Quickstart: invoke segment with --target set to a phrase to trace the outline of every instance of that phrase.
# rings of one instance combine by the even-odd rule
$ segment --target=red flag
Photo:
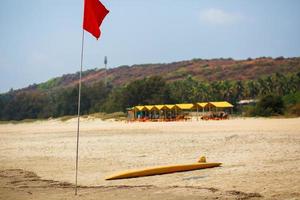
[[[109,12],[102,3],[98,0],[84,0],[84,10],[83,29],[85,30],[92,34],[92,35],[98,39],[100,39],[99,38],[101,34],[100,25],[101,25],[103,20],[105,17]]]

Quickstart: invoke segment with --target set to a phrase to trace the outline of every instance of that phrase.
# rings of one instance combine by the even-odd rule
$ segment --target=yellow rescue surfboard
[[[143,169],[131,170],[119,173],[106,178],[106,180],[124,179],[129,178],[133,178],[147,176],[164,174],[171,173],[187,171],[201,169],[217,167],[221,165],[223,163],[206,163],[206,159],[205,157],[201,157],[198,163],[188,164],[175,165],[165,166],[160,166],[147,168]]]

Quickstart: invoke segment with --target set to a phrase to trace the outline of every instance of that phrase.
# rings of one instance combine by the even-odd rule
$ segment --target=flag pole
[[[78,95],[78,104],[77,127],[77,137],[76,154],[76,164],[75,181],[75,195],[77,195],[77,187],[78,169],[78,162],[79,146],[79,142],[80,124],[80,112],[81,96],[81,92],[82,74],[83,63],[84,47],[84,29],[82,29],[82,37],[81,54],[81,58],[80,71],[79,78]]]

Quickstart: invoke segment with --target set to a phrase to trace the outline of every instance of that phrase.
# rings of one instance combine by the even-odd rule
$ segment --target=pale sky
[[[125,65],[148,63],[162,63],[199,58],[208,58],[231,57],[237,59],[244,59],[250,57],[270,56],[275,57],[280,56],[291,57],[300,56],[300,1],[295,0],[152,0],[102,0],[102,2],[110,11],[102,26],[102,37],[97,41],[87,32],[85,46],[84,69],[103,68],[103,57],[107,55],[110,68]],[[18,89],[34,83],[39,83],[63,74],[73,73],[79,70],[81,44],[83,0],[0,0],[0,92],[6,92],[11,88]]]

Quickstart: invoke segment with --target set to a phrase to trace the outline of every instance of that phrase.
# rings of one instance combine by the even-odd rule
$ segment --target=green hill
[[[300,91],[300,58],[263,58],[242,60],[224,59],[214,59],[208,60],[196,59],[166,64],[150,64],[127,66],[121,66],[107,70],[108,85],[104,85],[105,70],[101,69],[88,70],[83,72],[82,102],[81,107],[82,114],[89,114],[99,112],[115,112],[124,111],[129,107],[137,105],[213,101],[225,100],[234,104],[243,99],[259,99],[272,94],[277,102],[285,101],[279,114],[287,112],[295,114],[299,113],[300,103],[299,95]],[[0,120],[18,120],[30,118],[47,118],[77,114],[78,80],[79,74],[75,73],[54,78],[46,82],[32,85],[28,87],[3,94],[0,94]],[[250,112],[255,114],[265,109],[259,109]]]
[[[123,66],[112,68],[107,71],[107,77],[111,85],[123,85],[135,80],[158,75],[164,77],[167,82],[185,79],[188,75],[197,80],[204,81],[236,80],[255,80],[259,78],[277,73],[282,73],[284,74],[298,72],[300,71],[300,57],[292,58],[286,58],[280,57],[276,58],[262,57],[255,59],[240,60],[226,59],[213,59],[209,60],[203,59],[195,59],[187,61],[176,62],[165,64],[145,64],[129,66]],[[67,74],[60,77],[57,77],[43,83],[35,84],[20,90],[42,90],[55,89],[63,87],[71,87],[77,84],[79,73],[75,73],[73,74]],[[91,70],[83,71],[83,82],[88,85],[104,80],[105,71],[102,69],[95,69]]]

